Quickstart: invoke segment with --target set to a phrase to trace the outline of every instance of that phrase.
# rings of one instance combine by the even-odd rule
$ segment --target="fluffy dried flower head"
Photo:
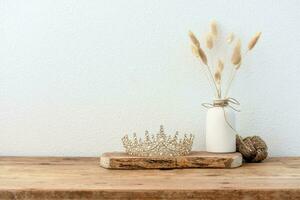
[[[202,61],[206,66],[207,64],[207,58],[205,52],[199,47],[198,49],[200,57]]]
[[[212,49],[214,45],[213,39],[213,35],[210,33],[209,33],[206,38],[206,45],[208,49]]]
[[[217,70],[219,70],[222,74],[222,72],[224,68],[224,64],[222,60],[220,58],[218,61],[218,65]]]
[[[248,45],[248,50],[249,50],[253,49],[260,37],[261,33],[262,32],[257,32],[250,41]]]
[[[201,59],[202,62],[206,65],[207,65],[207,58],[205,52],[200,48],[202,47],[199,47],[192,45],[192,51],[195,56]]]
[[[221,83],[221,73],[218,71],[216,71],[214,75],[214,78],[217,84],[220,85]]]
[[[192,52],[195,56],[199,58],[200,57],[199,52],[197,47],[193,45],[191,45]]]
[[[227,37],[226,41],[227,41],[228,44],[231,44],[233,42],[234,38],[235,38],[234,33],[230,33]]]
[[[218,65],[216,71],[214,75],[214,78],[217,84],[219,85],[221,84],[221,80],[222,74],[224,68],[224,64],[222,60],[220,58],[218,61]]]
[[[194,32],[189,31],[189,36],[194,46],[195,44],[196,47],[200,47],[200,43],[196,36],[192,33]]]
[[[235,47],[234,48],[231,60],[232,64],[237,65],[240,63],[242,58],[241,57],[241,42],[239,39]]]
[[[234,66],[237,71],[240,67],[242,63],[240,61],[240,63]]]
[[[213,20],[210,25],[211,32],[214,37],[217,37],[218,34],[217,23],[215,20]]]

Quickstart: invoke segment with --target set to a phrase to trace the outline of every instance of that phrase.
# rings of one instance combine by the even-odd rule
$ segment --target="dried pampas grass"
[[[206,45],[208,49],[212,49],[214,45],[213,39],[213,35],[210,33],[209,33],[206,38]]]
[[[237,71],[241,66],[241,61],[240,63],[234,66]]]
[[[193,45],[191,46],[193,54],[198,58],[200,58],[202,62],[206,65],[207,65],[207,58],[205,52],[200,48],[202,47],[198,47]]]
[[[211,32],[214,37],[216,38],[218,35],[217,22],[214,20],[213,20],[210,25]]]
[[[221,81],[221,73],[218,71],[216,71],[214,75],[214,78],[217,84],[220,85]]]
[[[232,56],[231,61],[233,65],[238,65],[241,61],[242,57],[241,56],[241,42],[239,39],[235,47],[234,48]]]
[[[218,92],[217,90],[217,92],[219,97],[221,97],[222,93],[221,95],[221,85],[222,73],[224,68],[224,64],[222,60],[219,59],[218,61],[218,65],[216,71],[214,75],[214,80],[216,83]]]
[[[205,52],[199,47],[198,51],[201,59],[204,64],[207,65],[207,58]]]
[[[228,78],[225,86],[228,85],[224,94],[222,94],[222,86],[225,85],[220,83],[224,81],[223,72],[225,64],[220,58],[215,62],[211,53],[210,58],[211,59],[210,64],[217,63],[216,71],[213,73],[212,67],[208,63],[208,59],[204,50],[200,47],[200,43],[196,36],[190,30],[189,35],[192,45],[191,47],[193,54],[206,66],[208,78],[209,83],[213,82],[215,88],[213,88],[217,98],[227,98],[227,95],[230,88],[237,72],[241,66],[243,57],[242,57],[241,40],[237,40],[234,44],[233,51],[231,57],[229,61],[233,66],[231,68],[231,72],[229,78]],[[212,21],[210,24],[210,30],[209,34],[205,37],[206,47],[210,49],[218,47],[218,43],[216,43],[216,39],[218,35],[218,29],[216,21]],[[253,49],[257,43],[261,35],[261,32],[257,32],[252,38],[248,44],[246,53],[243,54],[243,56],[249,51]],[[235,36],[232,32],[226,38],[226,42],[231,45],[235,40]]]
[[[196,47],[200,47],[200,43],[196,36],[193,34],[194,33],[190,31],[189,34],[189,36],[194,46],[195,45]]]
[[[228,44],[231,44],[233,42],[234,38],[235,38],[234,33],[230,33],[227,37],[226,41],[227,41]]]
[[[220,58],[218,61],[218,68],[217,69],[222,72],[224,68],[224,64],[222,60]]]
[[[223,61],[219,59],[218,61],[218,65],[214,76],[215,78],[216,83],[217,83],[219,86],[221,82],[221,78],[224,67],[224,65]]]
[[[198,59],[200,56],[198,50],[198,48],[196,46],[192,45],[191,46],[192,52]]]
[[[261,35],[261,32],[257,32],[250,41],[248,45],[248,50],[249,50],[253,49],[259,39]]]

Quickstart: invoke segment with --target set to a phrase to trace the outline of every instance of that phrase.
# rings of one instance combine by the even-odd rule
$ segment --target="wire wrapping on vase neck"
[[[217,99],[212,102],[214,103],[202,103],[202,106],[209,109],[210,108],[217,107],[221,107],[223,111],[224,115],[224,118],[229,127],[237,134],[239,134],[238,133],[234,127],[229,123],[226,114],[225,107],[228,107],[237,112],[240,112],[240,110],[232,106],[233,105],[239,106],[240,105],[239,101],[233,98],[229,97],[230,98],[222,99]]]

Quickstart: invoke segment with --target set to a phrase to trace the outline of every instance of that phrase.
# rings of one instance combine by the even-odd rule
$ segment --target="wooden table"
[[[108,170],[99,167],[99,158],[36,158],[14,157],[0,157],[0,199],[102,199],[204,199],[208,200],[223,199],[233,200],[236,199],[266,199],[270,200],[279,199],[300,199],[300,157],[280,158],[273,158],[269,159],[263,163],[251,164],[246,164],[242,167],[234,169],[186,169],[164,170]]]

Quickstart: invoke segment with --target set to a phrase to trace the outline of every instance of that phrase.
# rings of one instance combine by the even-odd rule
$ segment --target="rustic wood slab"
[[[163,199],[182,200],[186,199],[209,200],[221,199],[226,200],[239,200],[243,199],[252,200],[300,200],[300,157],[278,158],[271,158],[262,163],[246,163],[241,167],[234,169],[185,169],[163,170],[109,170],[99,167],[99,158],[54,158],[0,157],[0,200],[7,200],[14,199],[22,200],[27,199],[38,200],[87,199],[91,200],[102,199],[125,199],[138,200]]]
[[[232,153],[220,154],[197,151],[195,151],[188,155],[170,158],[152,157],[145,157],[131,156],[123,152],[112,152],[104,153],[100,158],[100,166],[109,169],[163,169],[186,168],[234,168],[238,167],[242,165],[242,156],[239,152]]]

